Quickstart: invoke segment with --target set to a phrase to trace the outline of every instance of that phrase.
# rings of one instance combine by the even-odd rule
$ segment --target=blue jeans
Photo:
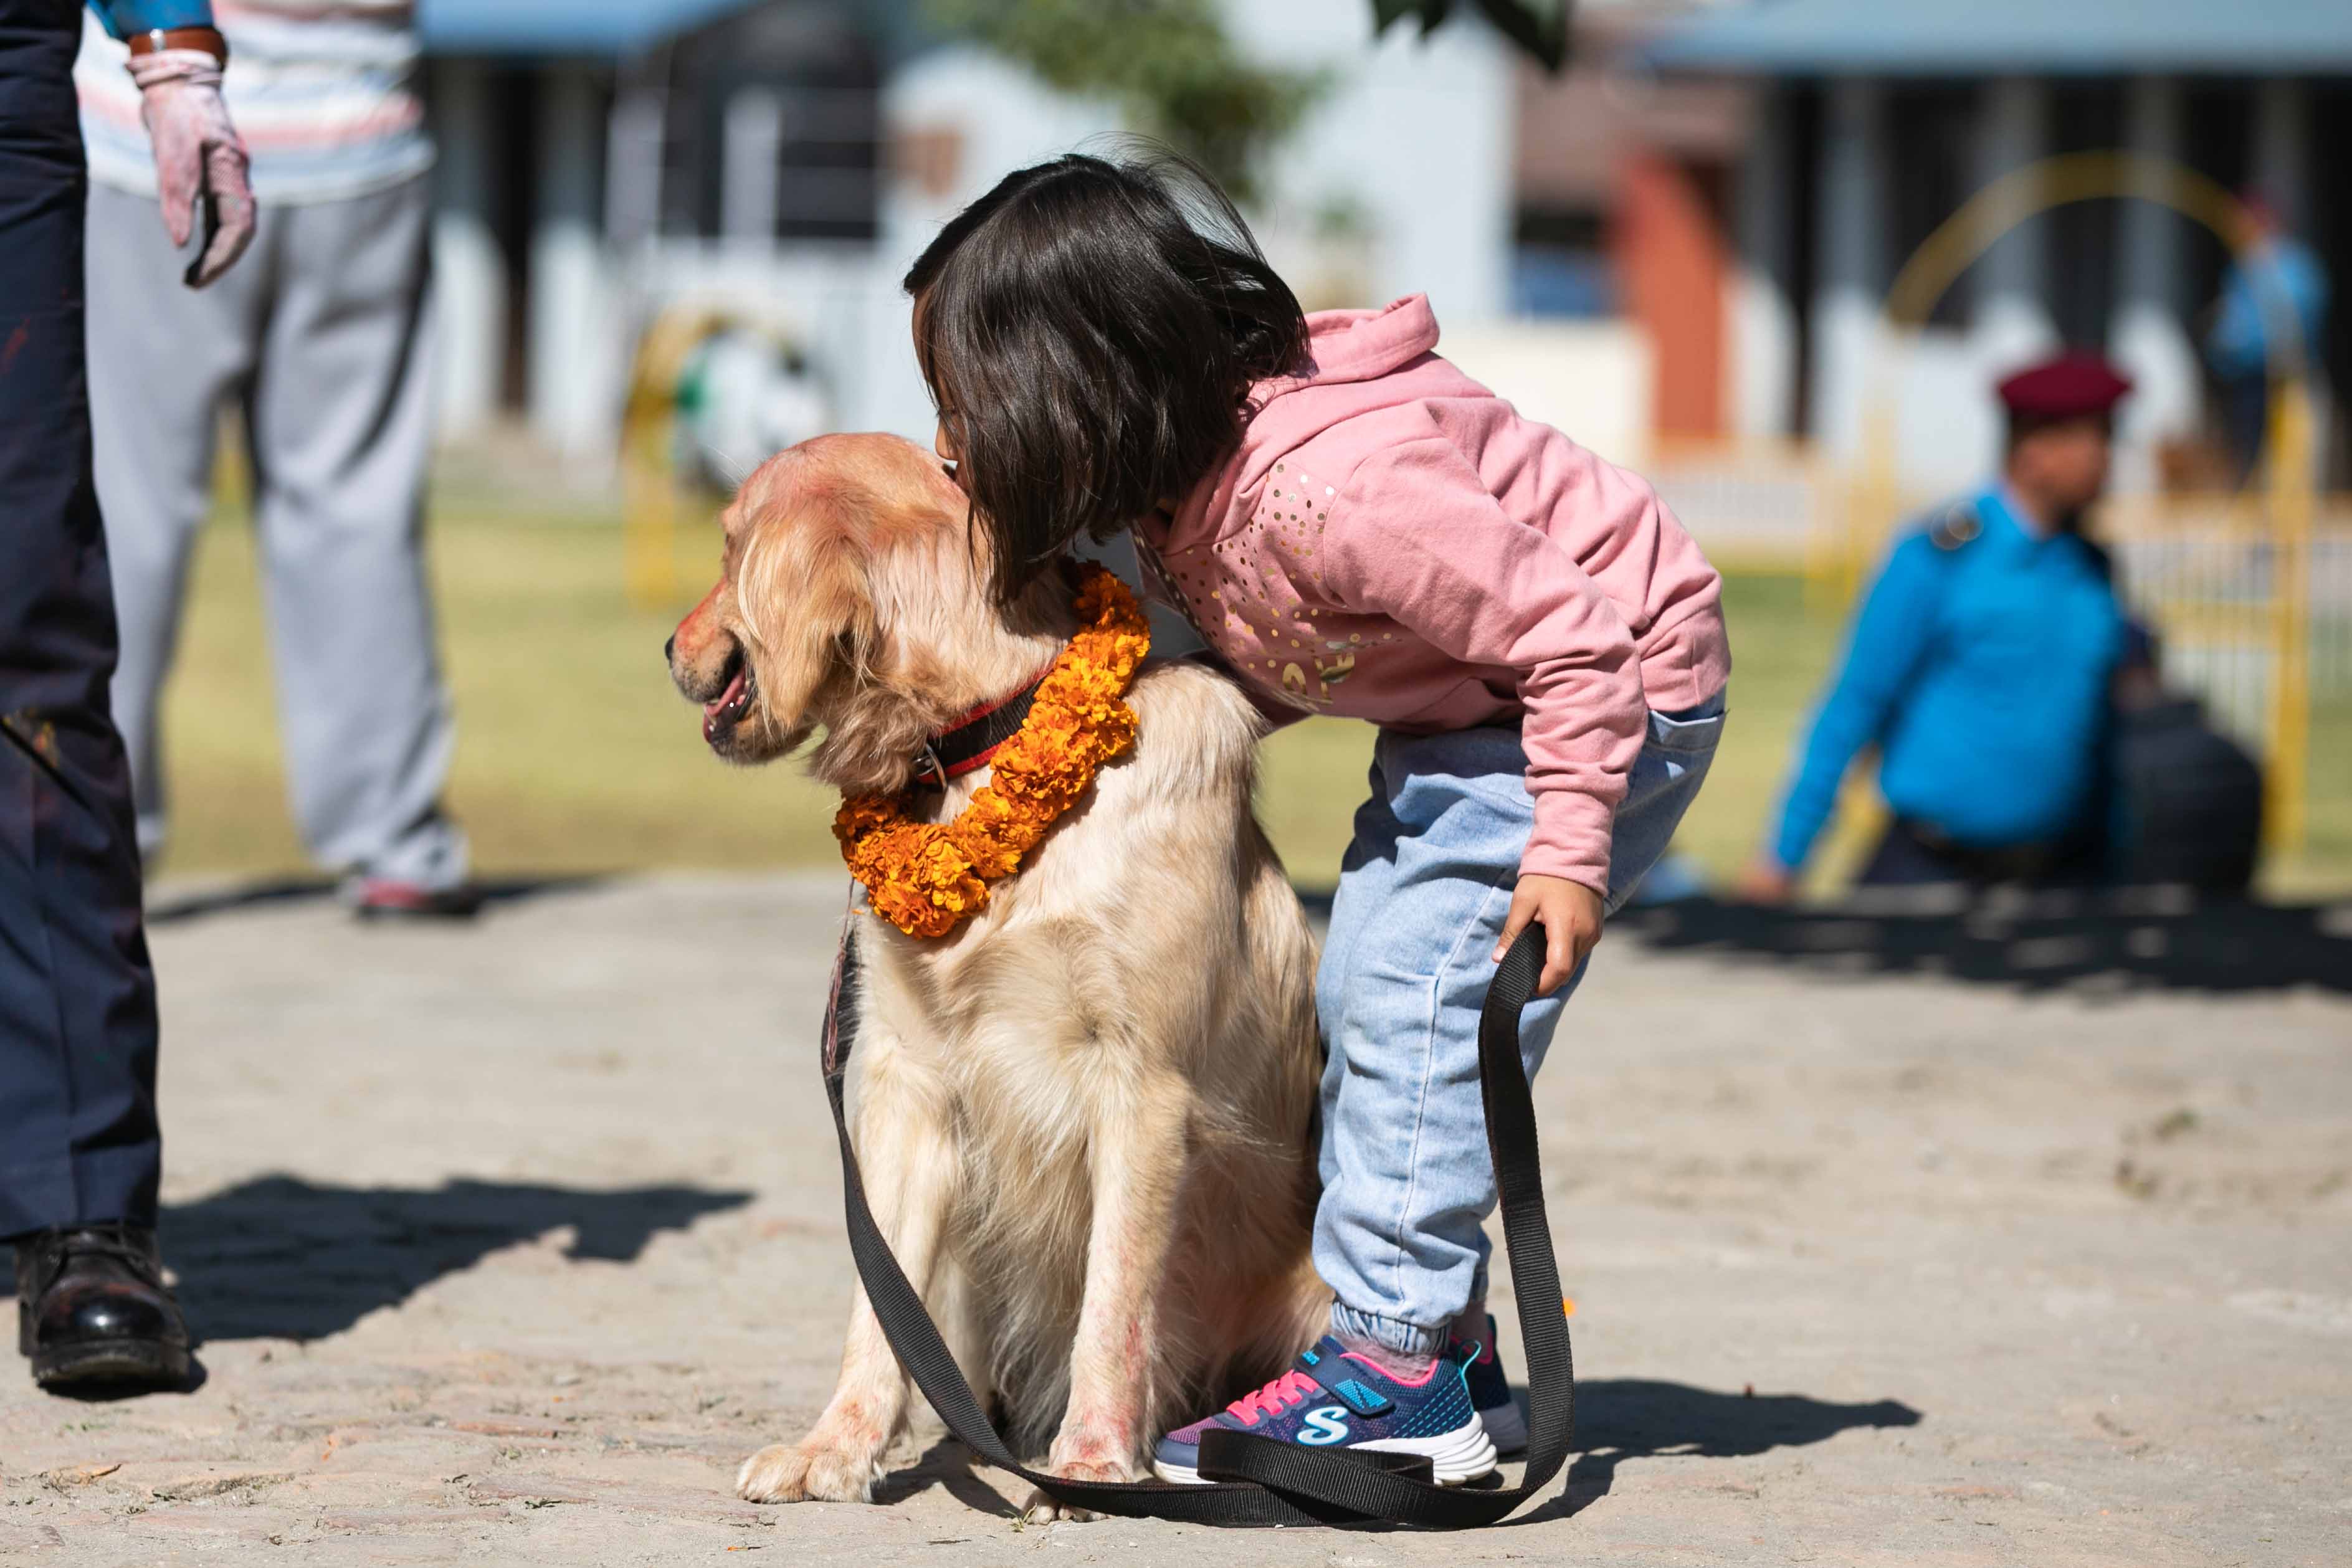
[[[1318,976],[1318,1006],[1328,1055],[1322,1083],[1321,1197],[1314,1233],[1314,1263],[1335,1295],[1333,1328],[1408,1354],[1434,1354],[1457,1313],[1484,1293],[1487,1241],[1482,1223],[1497,1203],[1478,1076],[1477,1022],[1534,815],[1517,729],[1480,728],[1422,737],[1382,731],[1370,770],[1371,797],[1358,811]],[[1720,696],[1681,716],[1654,714],[1614,824],[1607,909],[1613,915],[1664,852],[1710,765],[1724,721]],[[1559,992],[1528,1007],[1522,1018],[1522,1055],[1532,1076],[1582,968]]]

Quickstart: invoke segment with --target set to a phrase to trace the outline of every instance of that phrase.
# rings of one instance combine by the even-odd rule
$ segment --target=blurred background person
[[[154,1091],[157,1021],[122,746],[106,708],[116,641],[84,388],[83,159],[73,112],[74,9],[55,0],[0,0],[0,298],[7,317],[0,379],[0,1235],[15,1240],[20,1347],[41,1385],[184,1381],[189,1370],[187,1328],[164,1285],[154,1232],[161,1162]],[[207,285],[236,258],[254,231],[245,154],[219,94],[224,46],[204,0],[114,0],[102,5],[109,26],[133,39],[125,98],[152,133],[148,241],[171,262],[154,289]],[[204,197],[204,243],[191,265],[178,256]]]
[[[191,546],[211,507],[218,415],[226,403],[238,409],[247,440],[294,811],[312,858],[347,878],[345,894],[363,915],[461,915],[474,913],[466,838],[440,805],[455,740],[451,704],[438,663],[423,546],[425,489],[432,432],[428,291],[432,145],[416,85],[419,46],[407,0],[245,0],[224,10],[233,53],[225,91],[255,145],[253,183],[263,206],[254,259],[225,286],[199,297],[165,287],[178,264],[160,236],[144,132],[121,68],[124,48],[91,21],[76,73],[90,166],[89,284],[111,307],[90,325],[90,376],[100,497],[108,517],[123,651],[112,694],[131,763],[142,853],[153,858],[167,837],[159,706],[175,646]]]
[[[2065,354],[2008,377],[1997,389],[2009,420],[2004,468],[1999,479],[1902,538],[1864,601],[1842,664],[1816,716],[1783,800],[1777,834],[1744,876],[1743,892],[1755,902],[1784,902],[1831,816],[1844,773],[1864,746],[1879,747],[1879,784],[1894,817],[1858,880],[1864,884],[2036,883],[2087,874],[2095,868],[2104,806],[2111,684],[2128,650],[2128,630],[2104,551],[2082,537],[2082,519],[2108,480],[2113,412],[2131,383],[2101,358]]]
[[[2252,478],[2266,437],[2272,380],[2320,374],[2329,284],[2318,255],[2287,231],[2275,207],[2261,193],[2243,197],[2246,241],[2226,273],[2205,343],[2207,360],[2218,382],[2223,425],[2238,484]]]

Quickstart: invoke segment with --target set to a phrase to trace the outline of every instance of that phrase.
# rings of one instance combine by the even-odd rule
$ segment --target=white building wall
[[[992,53],[966,45],[933,50],[908,62],[884,88],[884,120],[893,132],[950,131],[961,143],[953,178],[947,189],[930,193],[905,178],[890,182],[884,216],[884,248],[909,262],[946,220],[1013,171],[1074,151],[1101,150],[1118,133],[1121,120],[1114,104],[1057,94],[1024,68]]]
[[[1653,347],[1647,333],[1627,318],[1588,320],[1503,320],[1447,329],[1442,351],[1466,372],[1508,399],[1522,415],[1570,433],[1580,444],[1610,461],[1639,469],[1653,456],[1651,417],[1655,372]]]
[[[1986,367],[1984,345],[1970,333],[1935,328],[1889,349],[1888,369],[1881,373],[1879,395],[1895,397],[1895,471],[1901,498],[1906,506],[1923,505],[1975,488],[1998,470],[2004,423]]]
[[[491,120],[487,72],[478,61],[441,60],[431,68],[439,153],[436,174],[436,206],[432,240],[435,304],[436,413],[443,435],[465,435],[488,426],[499,412],[507,331],[509,274],[493,226],[494,195],[488,159]]]
[[[578,459],[613,462],[629,349],[612,262],[597,216],[597,152],[607,133],[601,108],[602,70],[585,64],[563,63],[548,67],[541,79],[530,274],[528,396],[532,426],[551,446]]]
[[[1413,24],[1399,25],[1374,45],[1370,7],[1360,0],[1224,0],[1225,23],[1236,42],[1270,65],[1332,73],[1331,90],[1272,162],[1266,235],[1273,258],[1288,274],[1304,266],[1318,213],[1344,203],[1369,218],[1368,306],[1413,292],[1428,294],[1442,323],[1469,326],[1507,315],[1513,195],[1514,58],[1506,41],[1475,20],[1456,20],[1424,39]]]
[[[764,242],[774,236],[778,221],[779,162],[783,133],[783,102],[781,93],[764,87],[738,89],[723,110],[721,157],[723,167],[720,199],[720,230],[727,238]]]
[[[929,444],[935,426],[933,409],[911,350],[911,305],[898,287],[905,271],[949,219],[1013,171],[1074,151],[1105,150],[1113,143],[1121,125],[1114,105],[1056,94],[1027,70],[982,49],[958,46],[919,56],[885,86],[883,122],[893,138],[943,133],[952,136],[959,150],[948,188],[933,193],[901,176],[887,183],[879,244],[870,260],[872,277],[862,290],[866,343],[854,375],[861,388],[846,405],[863,413],[850,427],[893,430]]]

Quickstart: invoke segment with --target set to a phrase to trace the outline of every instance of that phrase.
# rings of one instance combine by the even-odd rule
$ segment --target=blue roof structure
[[[1642,47],[1638,57],[1662,70],[1790,76],[2134,75],[2146,73],[2323,75],[2352,73],[2352,5],[2346,0],[1753,0],[1750,4],[1716,7]]]
[[[757,0],[419,0],[418,20],[425,48],[436,54],[616,57],[638,53],[667,38],[746,9]]]

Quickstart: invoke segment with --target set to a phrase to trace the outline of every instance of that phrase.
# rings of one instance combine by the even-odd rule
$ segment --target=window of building
[[[1971,86],[1957,83],[1929,82],[1895,86],[1888,91],[1885,114],[1888,142],[1885,187],[1889,280],[1973,192],[1972,160],[1978,130],[1978,95]],[[1929,319],[1934,326],[1958,327],[1966,323],[1968,302],[1966,287],[1953,287],[1937,303]]]
[[[2071,203],[2053,208],[2041,218],[2050,261],[2052,318],[2062,342],[2095,349],[2105,347],[2116,300],[2116,284],[2120,203],[2103,199]],[[2110,79],[2053,84],[2051,110],[2051,155],[2105,151],[2124,145],[2124,96],[2121,83]]]
[[[871,243],[877,235],[883,164],[879,60],[853,16],[829,7],[772,3],[715,25],[678,43],[669,67],[664,131],[662,231],[674,235]]]
[[[1603,214],[1595,208],[1521,207],[1517,218],[1511,272],[1511,308],[1517,316],[1559,319],[1587,319],[1612,316],[1619,310],[1619,288],[1607,247]]]

